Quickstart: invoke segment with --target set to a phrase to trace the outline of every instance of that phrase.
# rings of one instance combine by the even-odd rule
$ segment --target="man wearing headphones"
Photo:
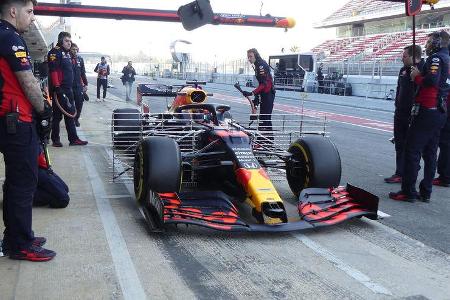
[[[249,62],[254,65],[255,75],[259,84],[257,88],[251,92],[243,91],[242,94],[246,97],[254,95],[255,97],[255,106],[259,106],[257,105],[260,104],[260,119],[259,130],[264,131],[272,131],[272,127],[271,116],[273,110],[275,91],[273,80],[270,70],[270,66],[261,57],[257,49],[253,48],[247,51],[247,57]],[[258,103],[258,98],[260,99],[260,103]]]
[[[85,145],[89,142],[79,139],[75,125],[75,119],[77,111],[74,100],[73,87],[74,77],[72,57],[70,53],[71,41],[71,35],[67,32],[60,32],[58,36],[58,42],[56,46],[48,52],[49,78],[49,91],[53,98],[53,123],[51,137],[54,147],[62,147],[63,145],[60,140],[60,129],[59,124],[64,114],[64,118],[70,146]]]
[[[437,149],[439,140],[440,132],[446,120],[446,106],[445,101],[448,94],[448,86],[446,82],[448,77],[449,69],[449,52],[448,48],[450,36],[444,31],[430,33],[426,46],[426,53],[428,56],[422,71],[419,71],[417,67],[413,66],[411,72],[411,79],[417,84],[419,88],[412,111],[412,121],[406,139],[404,158],[404,174],[403,174],[401,191],[394,193],[389,193],[389,197],[394,200],[413,202],[418,199],[424,202],[429,202],[432,190],[432,182],[436,171]],[[419,194],[417,193],[416,183],[422,155],[424,162],[424,177],[419,186]]]

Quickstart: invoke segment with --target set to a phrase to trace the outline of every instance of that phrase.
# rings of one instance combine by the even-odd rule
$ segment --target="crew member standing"
[[[259,84],[257,88],[251,92],[243,91],[242,94],[246,97],[254,95],[257,100],[257,96],[261,97],[260,98],[260,119],[259,130],[264,131],[272,131],[272,127],[271,116],[273,110],[275,91],[272,76],[270,71],[270,67],[267,62],[263,60],[258,52],[255,48],[247,50],[247,57],[249,62],[254,65],[255,75]]]
[[[94,72],[98,73],[97,84],[97,101],[100,101],[100,89],[102,86],[103,90],[103,101],[105,101],[107,91],[108,81],[108,77],[110,74],[110,68],[106,61],[105,57],[101,57],[101,62],[97,64],[94,70]]]
[[[73,89],[75,104],[77,111],[75,118],[75,126],[78,127],[80,126],[79,120],[83,106],[84,98],[84,94],[86,93],[88,84],[85,68],[84,61],[82,57],[78,55],[79,50],[78,46],[74,43],[71,44],[70,52],[72,57],[73,71],[74,74]]]
[[[411,118],[411,111],[415,96],[415,92],[417,87],[411,79],[411,68],[413,64],[413,46],[411,45],[404,48],[402,59],[404,65],[400,70],[398,78],[395,102],[394,125],[394,140],[396,155],[396,169],[394,175],[383,180],[387,183],[400,183],[403,175],[404,161],[404,149],[407,133]],[[415,57],[416,55],[415,64],[420,71],[423,67],[424,61],[421,60],[422,50],[421,46],[415,45]]]
[[[437,149],[439,140],[440,132],[446,121],[445,104],[448,91],[446,82],[448,77],[450,59],[448,50],[449,36],[445,31],[431,33],[426,45],[426,50],[428,57],[421,73],[416,67],[412,67],[411,74],[411,79],[419,86],[419,90],[413,110],[413,119],[407,135],[405,147],[404,174],[403,174],[401,191],[394,193],[390,193],[389,197],[394,200],[413,202],[418,199],[429,203],[432,190],[432,182],[436,171]],[[419,195],[417,194],[416,183],[418,172],[420,168],[420,159],[422,155],[424,162],[424,177],[419,186]]]
[[[64,114],[64,118],[70,146],[83,145],[87,145],[87,141],[80,140],[77,134],[75,123],[76,110],[73,91],[72,89],[74,80],[73,63],[70,53],[71,41],[71,35],[67,32],[60,32],[58,36],[58,42],[56,46],[48,52],[49,76],[49,87],[50,95],[54,96],[53,103],[54,110],[53,113],[53,123],[51,137],[54,147],[62,147],[63,145],[60,140],[60,123]],[[54,97],[56,93],[56,98]]]
[[[3,253],[8,255],[12,259],[17,259],[33,261],[48,261],[57,254],[53,251],[42,248],[47,239],[41,237],[35,237],[32,228],[32,208],[33,198],[37,185],[39,143],[38,138],[47,139],[51,126],[51,108],[43,99],[39,84],[33,75],[27,46],[20,34],[26,31],[35,19],[33,11],[36,0],[3,0],[0,4],[0,84],[0,150],[3,154],[5,165],[5,182],[3,188],[3,219],[5,227],[3,246]]]
[[[439,176],[433,180],[433,185],[441,186],[446,187],[450,187],[450,93],[447,98],[447,120],[444,126],[441,131],[440,139],[439,144],[439,154],[438,159],[437,172]]]

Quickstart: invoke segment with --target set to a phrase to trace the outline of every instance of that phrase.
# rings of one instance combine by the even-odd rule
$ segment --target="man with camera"
[[[426,53],[428,57],[421,72],[417,67],[411,67],[411,79],[418,85],[419,89],[412,110],[412,121],[406,137],[404,168],[401,191],[394,193],[389,193],[389,197],[394,200],[413,202],[418,199],[424,202],[429,202],[432,190],[432,183],[436,170],[437,154],[437,150],[441,128],[443,127],[446,120],[446,100],[448,92],[448,86],[447,81],[449,69],[449,34],[444,31],[430,33],[426,46]],[[417,193],[416,184],[420,163],[421,156],[424,161],[424,177],[419,186],[419,194]]]
[[[33,196],[36,190],[38,177],[38,168],[39,138],[46,141],[50,132],[51,125],[52,109],[44,99],[38,82],[33,75],[28,49],[24,40],[20,34],[26,31],[35,19],[33,11],[36,0],[3,0],[0,4],[1,17],[0,22],[0,89],[0,150],[4,155],[6,177],[3,189],[3,218],[5,227],[2,251],[12,259],[16,259],[32,261],[48,261],[57,254],[53,251],[42,248],[47,239],[40,237],[35,237],[32,228],[32,210]]]

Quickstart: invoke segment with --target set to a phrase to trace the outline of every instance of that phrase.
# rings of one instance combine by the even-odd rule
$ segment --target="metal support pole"
[[[412,55],[413,61],[413,65],[415,65],[415,60],[416,52],[415,54],[416,37],[416,22],[415,15],[413,15],[412,18],[413,34],[413,46]]]

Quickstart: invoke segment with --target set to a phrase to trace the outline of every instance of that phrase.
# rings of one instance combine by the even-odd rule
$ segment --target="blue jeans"
[[[126,101],[131,101],[131,95],[133,82],[129,81],[126,81],[125,83],[126,95]]]

